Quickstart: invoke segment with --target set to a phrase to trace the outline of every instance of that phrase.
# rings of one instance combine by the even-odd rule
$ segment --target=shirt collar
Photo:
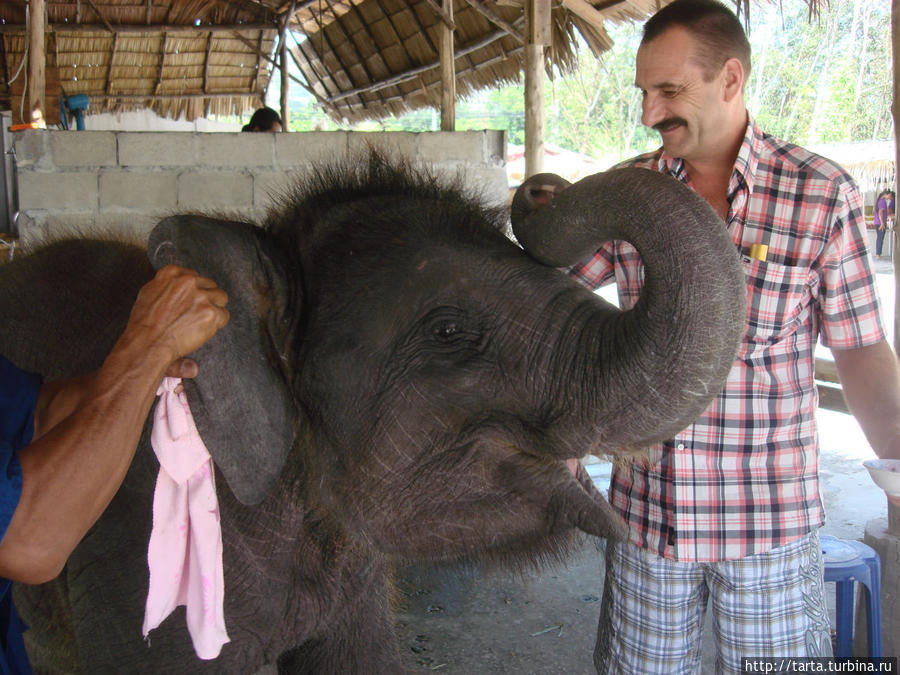
[[[734,165],[734,170],[729,184],[728,195],[730,201],[743,183],[749,191],[753,191],[754,179],[759,160],[764,134],[753,118],[748,115],[748,121],[746,131]]]

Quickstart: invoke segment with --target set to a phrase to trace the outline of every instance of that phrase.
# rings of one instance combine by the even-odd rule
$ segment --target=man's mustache
[[[650,127],[658,132],[667,131],[675,128],[679,126],[687,126],[687,122],[685,119],[677,117],[670,118],[667,118]]]

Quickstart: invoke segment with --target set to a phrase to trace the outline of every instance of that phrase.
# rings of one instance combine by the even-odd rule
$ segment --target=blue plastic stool
[[[824,581],[836,583],[836,630],[837,644],[835,657],[852,657],[854,601],[854,582],[857,581],[864,586],[867,618],[868,657],[881,657],[880,559],[876,551],[867,545],[858,541],[838,539],[832,536],[821,535],[820,539],[824,562]]]

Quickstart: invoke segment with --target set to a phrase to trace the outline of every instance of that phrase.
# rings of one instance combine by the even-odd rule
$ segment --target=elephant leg
[[[357,597],[357,601],[347,608],[315,637],[294,648],[284,652],[278,659],[278,671],[280,675],[322,674],[339,673],[350,675],[383,675],[400,674],[404,672],[400,659],[389,606],[389,590],[383,581],[374,583]]]

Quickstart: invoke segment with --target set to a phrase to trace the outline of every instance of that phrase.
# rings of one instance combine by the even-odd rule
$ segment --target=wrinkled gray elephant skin
[[[261,227],[197,216],[170,217],[157,225],[146,248],[93,240],[59,241],[0,268],[1,354],[51,380],[96,369],[122,329],[137,292],[157,268],[170,262],[193,267],[228,291],[231,322],[195,355],[201,374],[186,387],[198,427],[215,461],[224,542],[225,618],[231,640],[214,662],[196,660],[180,609],[142,641],[141,624],[147,588],[146,552],[157,463],[144,438],[121,489],[54,582],[15,589],[33,662],[48,672],[248,673],[277,660],[282,673],[393,673],[401,670],[389,607],[387,571],[392,561],[463,561],[526,565],[563,559],[580,533],[619,537],[624,526],[583,473],[573,479],[563,459],[644,446],[685,426],[718,390],[736,351],[743,320],[743,285],[735,251],[716,216],[679,183],[649,172],[615,172],[566,188],[546,207],[531,183],[516,200],[514,223],[533,258],[504,235],[505,214],[484,207],[460,188],[376,155],[310,173]],[[647,257],[647,291],[634,311],[621,313],[553,268],[590,252],[608,237],[627,238]]]

